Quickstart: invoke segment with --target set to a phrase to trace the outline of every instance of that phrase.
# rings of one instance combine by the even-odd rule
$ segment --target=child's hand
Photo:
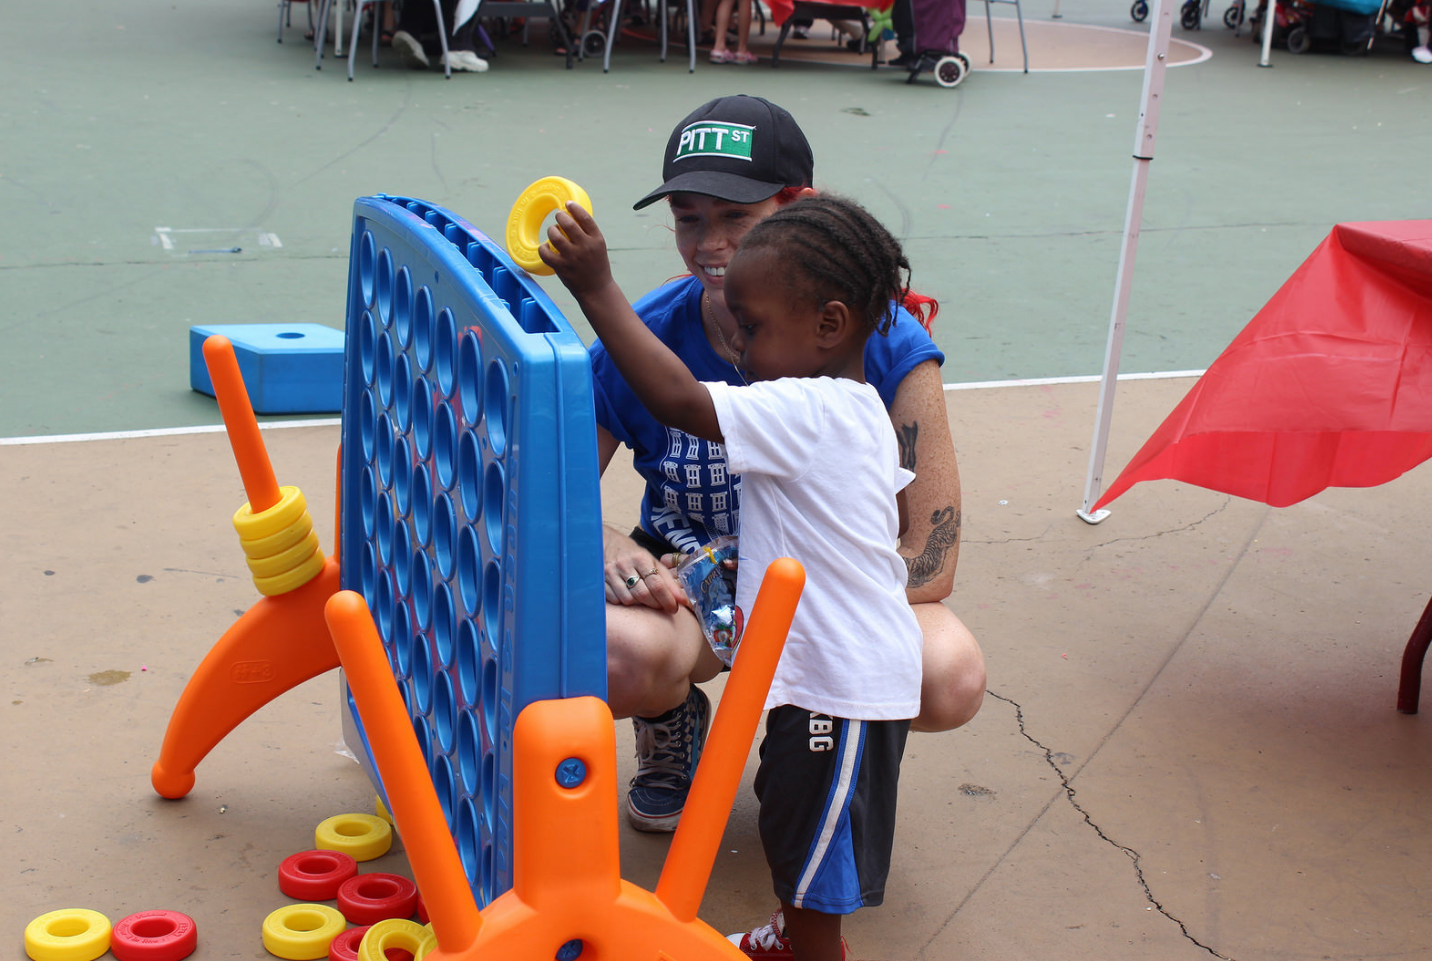
[[[593,217],[575,201],[568,201],[565,211],[557,211],[555,225],[548,229],[548,243],[538,247],[538,255],[542,261],[552,268],[564,285],[577,297],[598,291],[613,283],[610,265],[604,238]]]

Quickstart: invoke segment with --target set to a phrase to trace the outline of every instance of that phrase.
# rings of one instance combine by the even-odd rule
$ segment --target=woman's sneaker
[[[489,67],[488,62],[471,50],[449,50],[443,65],[448,67],[453,71],[480,72],[486,72]]]
[[[670,832],[675,830],[686,801],[710,723],[710,702],[706,695],[693,683],[684,703],[657,718],[632,717],[636,735],[637,775],[631,779],[627,808],[628,820],[635,829],[645,832]]]
[[[783,912],[779,908],[772,916],[770,922],[747,933],[729,935],[728,940],[749,957],[763,961],[787,961],[794,958],[789,940],[786,934]],[[842,958],[848,958],[848,946],[843,936],[841,942]]]
[[[420,41],[408,32],[400,30],[394,34],[392,43],[393,49],[397,51],[406,64],[412,69],[426,69],[429,65],[429,60]]]

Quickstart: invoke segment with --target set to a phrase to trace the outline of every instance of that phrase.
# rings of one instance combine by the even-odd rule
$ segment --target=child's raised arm
[[[711,396],[676,354],[643,324],[613,279],[604,239],[592,216],[576,202],[568,202],[566,211],[557,212],[556,225],[548,229],[548,243],[538,248],[539,257],[552,268],[577,301],[606,350],[636,395],[658,421],[703,439],[723,441]]]

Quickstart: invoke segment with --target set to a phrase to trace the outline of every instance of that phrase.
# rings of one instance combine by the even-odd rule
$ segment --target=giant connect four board
[[[512,726],[519,712],[534,700],[606,693],[599,489],[590,375],[585,348],[550,299],[499,245],[453,213],[415,199],[379,195],[355,201],[348,287],[340,478],[341,587],[361,592],[371,610],[477,903],[482,906],[512,885]],[[382,795],[383,791],[350,696],[344,724],[350,743]]]

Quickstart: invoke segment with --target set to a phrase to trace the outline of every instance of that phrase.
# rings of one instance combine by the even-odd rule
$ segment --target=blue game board
[[[489,238],[450,212],[418,200],[380,195],[356,200],[350,258],[342,429],[340,547],[342,587],[361,592],[372,611],[475,897],[482,906],[512,885],[512,727],[517,714],[534,699],[606,694],[599,484],[590,374],[585,347],[541,288]],[[361,742],[360,760],[383,793],[350,697],[348,725]]]

